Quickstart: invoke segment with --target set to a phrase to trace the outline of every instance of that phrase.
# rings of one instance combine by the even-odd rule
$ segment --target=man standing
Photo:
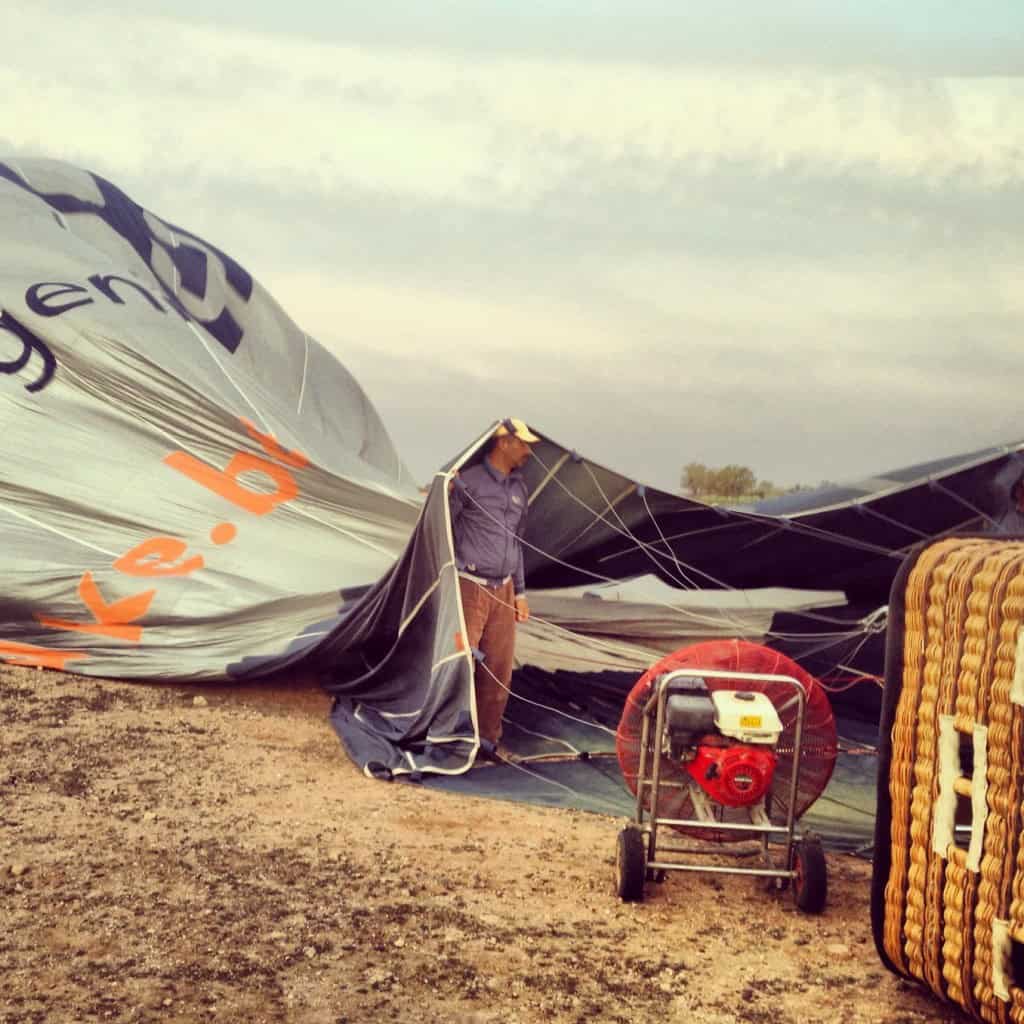
[[[449,497],[456,560],[468,642],[476,656],[474,682],[482,754],[506,760],[510,756],[500,744],[503,715],[510,693],[516,622],[526,622],[530,614],[525,592],[521,538],[525,529],[529,494],[519,470],[531,456],[530,446],[539,440],[521,419],[506,419],[497,427],[482,461],[454,476]]]

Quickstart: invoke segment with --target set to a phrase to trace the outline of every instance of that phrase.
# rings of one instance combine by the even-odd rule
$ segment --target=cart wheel
[[[806,836],[795,845],[795,856],[794,863],[796,874],[793,885],[794,900],[799,911],[811,914],[821,913],[825,906],[827,895],[827,867],[824,853],[820,840],[816,837]]]
[[[622,901],[635,902],[643,900],[646,869],[646,851],[643,833],[634,826],[626,826],[618,835],[616,870],[617,891]]]

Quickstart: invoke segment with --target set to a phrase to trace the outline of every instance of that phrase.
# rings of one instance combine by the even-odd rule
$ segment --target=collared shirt
[[[522,546],[520,540],[525,529],[529,495],[526,484],[518,470],[504,475],[485,457],[483,461],[464,470],[456,477],[449,497],[457,568],[496,581],[512,575],[516,595],[525,593]]]

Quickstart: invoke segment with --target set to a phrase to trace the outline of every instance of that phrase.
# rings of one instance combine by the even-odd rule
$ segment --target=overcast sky
[[[377,405],[406,463],[424,480],[496,418],[516,414],[571,447],[643,481],[674,490],[685,462],[740,463],[779,483],[846,479],[1024,436],[1021,396],[1024,356],[1024,3],[973,3],[687,0],[437,0],[409,2],[178,0],[168,16],[160,4],[6,0],[0,12],[0,153],[63,158],[107,176],[143,205],[227,250],[356,375]]]

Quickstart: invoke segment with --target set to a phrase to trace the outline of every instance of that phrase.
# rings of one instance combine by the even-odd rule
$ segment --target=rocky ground
[[[250,688],[121,683],[0,665],[0,1022],[294,1022],[304,1024],[389,1021],[516,1022],[899,1022],[955,1020],[951,1010],[883,970],[870,939],[868,863],[830,855],[830,903],[823,917],[797,915],[789,896],[766,893],[762,882],[724,876],[673,874],[641,904],[621,904],[613,890],[613,855],[619,822],[600,816],[463,797],[368,780],[348,761],[327,722],[328,700],[310,680],[292,679]]]

